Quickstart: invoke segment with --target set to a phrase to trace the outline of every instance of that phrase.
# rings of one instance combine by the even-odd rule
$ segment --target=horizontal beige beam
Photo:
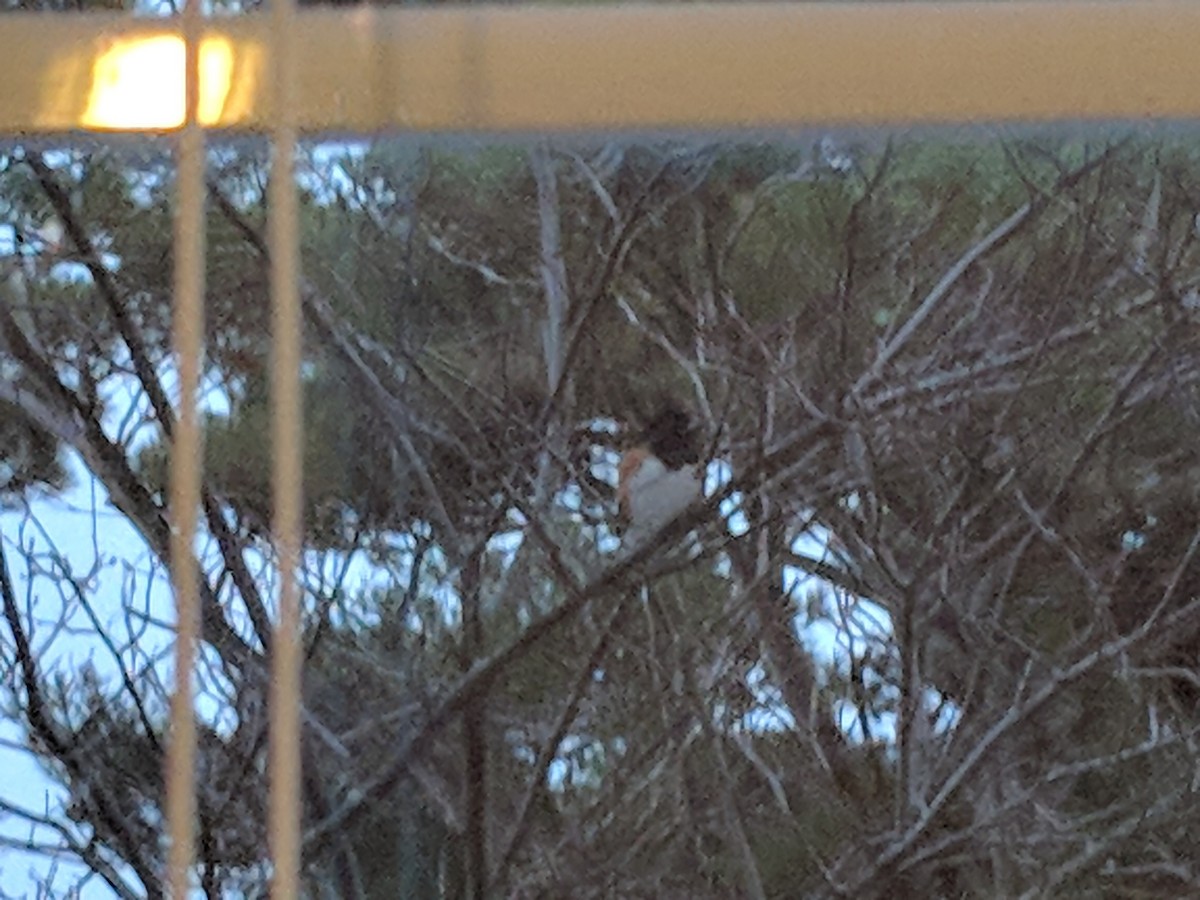
[[[1200,3],[1195,0],[1100,0],[1093,2],[833,3],[496,7],[309,11],[299,15],[294,36],[302,73],[298,88],[300,128],[306,132],[440,131],[511,132],[642,130],[993,121],[1200,119]],[[100,15],[9,15],[0,19],[0,134],[173,126],[181,104],[181,64],[162,21]],[[218,128],[258,131],[269,121],[269,19],[254,17],[212,20],[201,55],[208,85],[201,104],[206,122]],[[141,64],[122,68],[132,47],[144,45]]]

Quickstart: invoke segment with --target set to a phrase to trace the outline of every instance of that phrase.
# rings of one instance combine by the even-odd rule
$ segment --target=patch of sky
[[[599,787],[610,766],[610,755],[621,756],[625,751],[624,742],[618,739],[607,745],[601,741],[581,736],[567,735],[559,745],[555,758],[548,766],[546,776],[549,787],[554,790],[561,790],[570,787]]]
[[[170,631],[155,624],[173,619],[167,577],[127,518],[108,508],[108,497],[74,453],[64,453],[64,463],[72,477],[72,486],[60,496],[33,497],[24,508],[0,511],[0,529],[15,589],[31,612],[31,636],[43,674],[56,670],[72,680],[89,668],[103,685],[113,681],[124,671],[133,679],[169,677]],[[40,815],[59,808],[67,801],[66,792],[50,778],[35,757],[23,748],[23,730],[13,722],[0,722],[0,771],[5,772],[6,800]],[[4,880],[27,860],[30,880],[47,878],[46,858],[35,854],[22,854],[12,844],[51,842],[57,835],[11,817],[0,818],[0,836],[6,841]],[[95,622],[109,631],[117,648],[116,657],[95,637]],[[78,579],[87,603],[64,588],[62,574]],[[90,883],[80,897],[112,896],[105,886]],[[82,876],[83,869],[66,864],[62,869],[63,882]]]
[[[764,667],[760,663],[751,668],[746,677],[746,685],[758,703],[754,708],[746,712],[738,725],[747,732],[756,732],[784,731],[795,727],[795,718],[784,702],[780,690],[768,681]]]

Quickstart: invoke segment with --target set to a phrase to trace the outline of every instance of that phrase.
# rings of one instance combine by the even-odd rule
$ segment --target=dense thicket
[[[978,138],[968,143],[880,138],[871,144],[579,144],[453,148],[389,142],[312,148],[302,168],[305,364],[304,779],[306,883],[313,897],[1144,896],[1195,892],[1198,591],[1200,156],[1184,142]],[[0,631],[3,708],[61,793],[42,811],[0,794],[9,837],[77,859],[122,897],[163,895],[162,764],[166,733],[168,606],[147,599],[147,578],[162,588],[169,538],[165,491],[173,383],[170,349],[172,168],[156,152],[16,150],[0,159],[0,218],[15,229],[0,296],[0,443],[5,626]],[[266,891],[266,679],[272,604],[268,265],[264,248],[266,155],[243,145],[210,154],[198,883],[209,897]],[[667,398],[685,404],[701,425],[713,465],[713,497],[630,558],[614,551],[612,465],[629,432]],[[74,560],[52,549],[74,526],[53,497],[94,498],[97,516],[133,526],[124,550]]]

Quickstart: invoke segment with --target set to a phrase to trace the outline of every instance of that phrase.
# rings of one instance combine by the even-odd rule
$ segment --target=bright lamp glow
[[[93,68],[91,90],[82,123],[87,128],[122,130],[152,130],[178,128],[185,123],[185,44],[180,36],[160,35],[118,41],[98,58]],[[234,57],[231,44],[223,38],[206,38],[201,43],[199,53],[200,83],[198,117],[200,124],[213,125],[219,121],[230,91]]]

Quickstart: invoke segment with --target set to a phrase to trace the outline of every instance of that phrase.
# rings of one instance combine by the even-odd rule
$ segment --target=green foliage
[[[27,498],[33,489],[53,493],[64,490],[70,483],[55,437],[36,427],[9,404],[0,403],[0,445],[5,448],[0,467],[0,507],[18,498]]]

